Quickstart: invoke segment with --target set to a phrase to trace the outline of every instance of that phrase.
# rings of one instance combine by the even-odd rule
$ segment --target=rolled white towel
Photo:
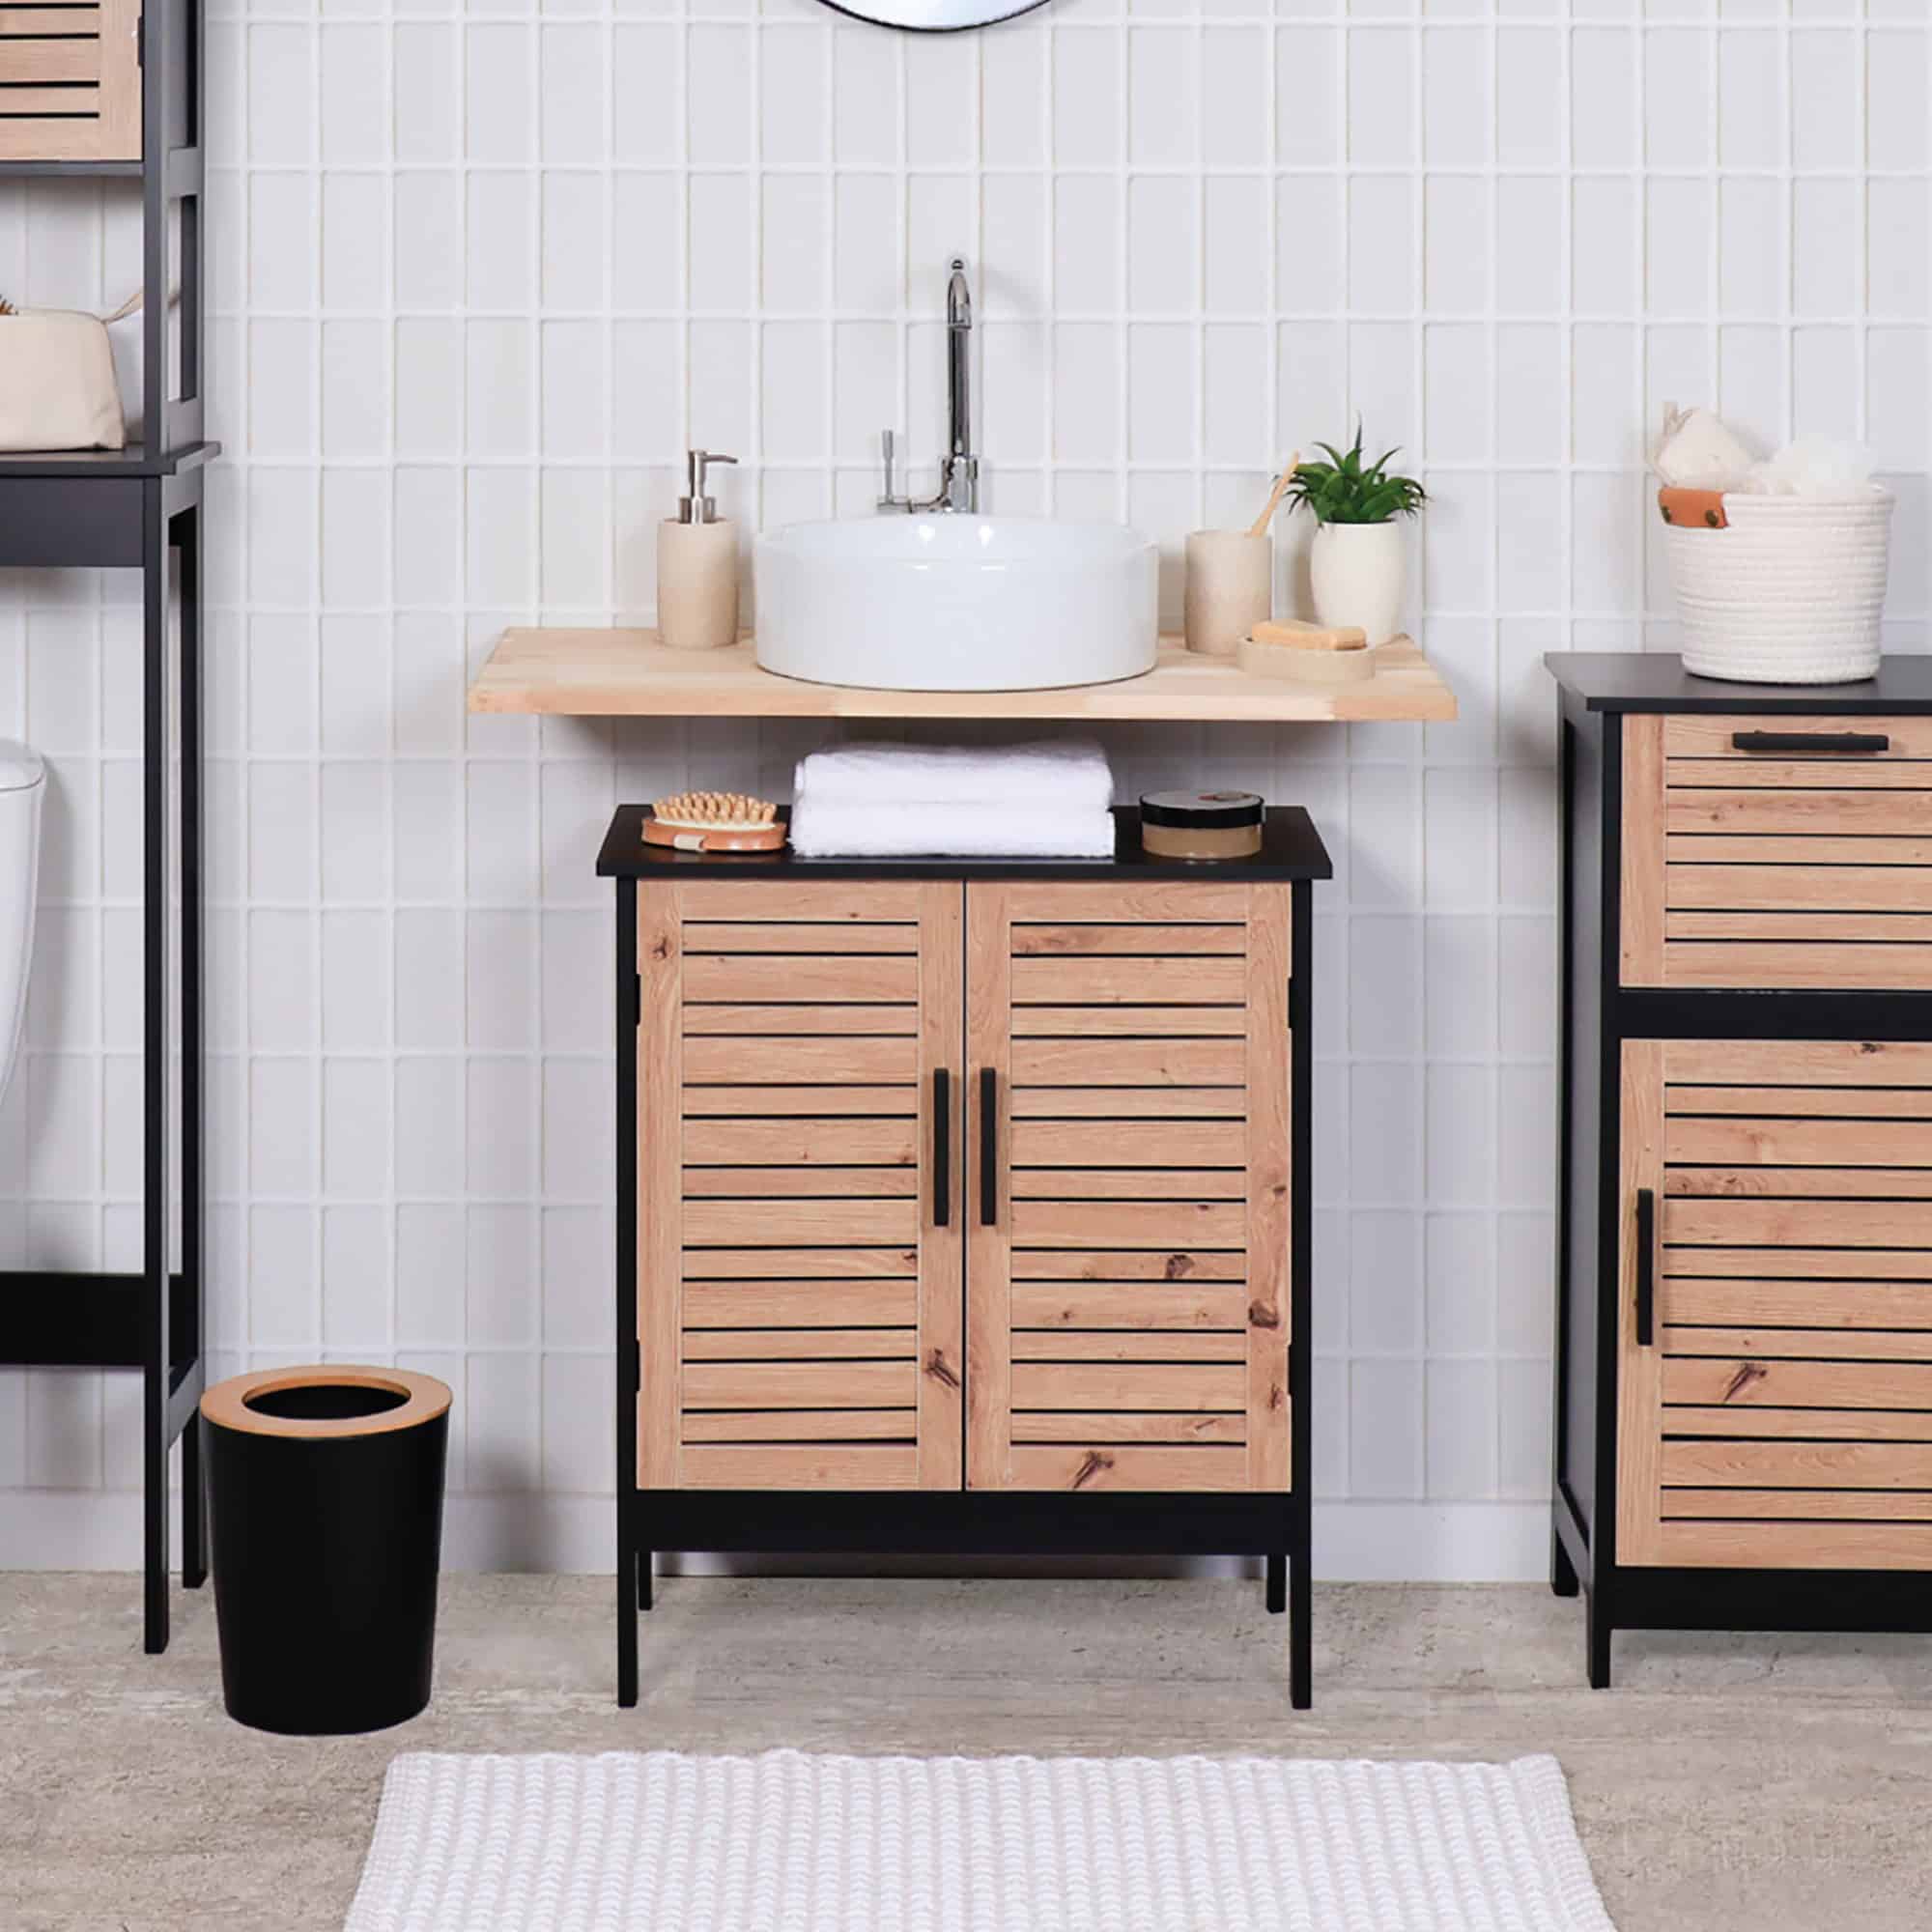
[[[1789,496],[1840,500],[1869,499],[1872,494],[1873,458],[1869,449],[1859,443],[1809,436],[1793,440],[1767,460],[1752,467],[1741,486],[1742,495]]]
[[[923,746],[896,742],[859,743],[810,753],[796,766],[794,797],[799,801],[848,802],[873,807],[932,804],[995,806],[1012,804],[1069,810],[1104,810],[1113,800],[1113,779],[1106,755],[1096,742],[1085,739],[1061,739],[1003,747]]]
[[[1663,485],[1727,491],[1738,487],[1755,461],[1751,451],[1719,417],[1705,408],[1679,411],[1673,403],[1665,403],[1662,432],[1650,450],[1651,469]]]
[[[863,857],[1113,858],[1116,846],[1113,817],[1103,806],[1069,809],[1033,805],[962,806],[952,803],[895,804],[884,810],[877,802],[826,801],[810,795],[801,797],[793,808],[789,833],[794,853],[802,857]]]

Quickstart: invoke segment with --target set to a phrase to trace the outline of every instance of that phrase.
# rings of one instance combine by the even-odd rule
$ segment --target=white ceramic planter
[[[1324,524],[1317,530],[1310,552],[1311,587],[1316,618],[1324,625],[1359,627],[1372,646],[1385,642],[1399,631],[1406,589],[1406,536],[1400,521],[1372,525]]]

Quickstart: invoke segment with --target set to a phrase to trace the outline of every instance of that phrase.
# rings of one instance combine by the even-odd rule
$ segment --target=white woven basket
[[[1829,499],[1726,495],[1723,503],[1728,528],[1711,529],[1672,524],[1663,534],[1681,622],[1685,668],[1699,675],[1747,682],[1823,684],[1874,676],[1881,659],[1880,623],[1887,591],[1890,521],[1894,498],[1877,488],[1857,498]]]

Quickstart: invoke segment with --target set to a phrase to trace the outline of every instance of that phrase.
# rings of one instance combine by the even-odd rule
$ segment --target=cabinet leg
[[[1608,1689],[1611,1681],[1611,1649],[1612,1628],[1606,1605],[1601,1604],[1597,1591],[1585,1592],[1587,1662],[1588,1681],[1592,1689]]]
[[[1269,1614],[1283,1614],[1287,1607],[1287,1577],[1288,1558],[1281,1554],[1270,1554],[1265,1557],[1265,1607]]]
[[[654,1550],[640,1549],[638,1553],[637,1606],[639,1611],[650,1611],[654,1606]]]
[[[638,1581],[632,1571],[640,1562],[636,1552],[626,1552],[619,1560],[616,1577],[617,1617],[617,1702],[622,1709],[635,1707],[639,1699],[639,1627]]]
[[[1578,1574],[1567,1551],[1560,1534],[1552,1527],[1550,1583],[1553,1594],[1560,1598],[1575,1598],[1579,1592],[1579,1578]]]
[[[1291,1703],[1294,1710],[1308,1710],[1312,1702],[1312,1638],[1311,1628],[1312,1583],[1309,1562],[1305,1551],[1294,1560],[1290,1577],[1292,1596],[1290,1608]]]
[[[165,1445],[157,1451],[151,1432],[145,1460],[146,1492],[144,1503],[144,1651],[151,1656],[166,1652],[170,1634],[167,1469]]]

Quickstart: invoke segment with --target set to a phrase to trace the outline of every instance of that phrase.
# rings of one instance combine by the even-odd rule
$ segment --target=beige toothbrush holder
[[[705,493],[706,469],[715,463],[733,464],[733,457],[696,449],[688,454],[690,492],[680,498],[677,517],[661,523],[658,533],[658,629],[661,641],[673,649],[720,649],[736,643],[739,626],[739,560],[736,524],[717,517],[716,499]]]
[[[1185,547],[1184,640],[1188,650],[1205,655],[1233,657],[1255,624],[1270,618],[1272,608],[1273,548],[1269,534],[1253,535],[1244,531],[1204,530],[1188,534]]]

